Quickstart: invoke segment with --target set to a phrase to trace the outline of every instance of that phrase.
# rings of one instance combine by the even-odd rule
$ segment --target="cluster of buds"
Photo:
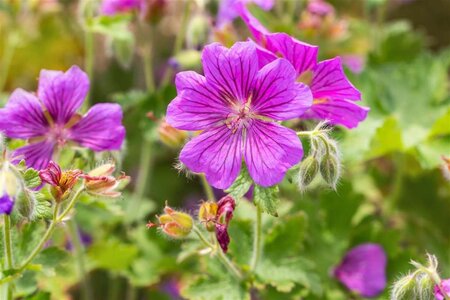
[[[222,250],[226,253],[230,242],[230,238],[228,232],[228,227],[229,223],[232,218],[235,207],[235,201],[231,196],[227,195],[218,201],[217,203],[210,201],[202,203],[199,210],[198,217],[199,221],[203,223],[208,231],[213,232],[215,231],[216,237]]]
[[[50,185],[50,191],[56,202],[61,202],[67,199],[80,178],[84,178],[84,186],[87,192],[93,196],[112,197],[118,197],[122,194],[118,190],[121,186],[123,182],[129,182],[129,177],[122,173],[118,178],[111,176],[115,169],[114,164],[105,164],[85,174],[80,170],[66,170],[62,171],[59,165],[51,161],[47,167],[39,172],[39,175],[42,181]]]
[[[164,214],[160,216],[157,216],[158,221],[157,225],[156,223],[148,222],[147,228],[159,227],[162,231],[164,233],[170,237],[177,239],[184,238],[188,236],[192,230],[194,223],[192,218],[189,214],[175,210],[170,207],[166,204],[164,210]]]
[[[437,258],[433,255],[427,254],[428,261],[426,266],[414,261],[410,262],[416,269],[416,270],[400,278],[394,283],[391,294],[391,299],[394,300],[421,299],[437,299],[439,300],[450,299],[450,279],[442,280],[441,279],[438,272],[438,263]]]
[[[340,155],[336,143],[329,135],[329,129],[323,127],[324,123],[320,123],[309,135],[311,148],[309,155],[301,163],[299,167],[299,172],[297,176],[297,180],[298,186],[301,191],[305,190],[317,176],[319,173],[323,179],[331,188],[335,189],[340,175],[341,164],[340,161]]]

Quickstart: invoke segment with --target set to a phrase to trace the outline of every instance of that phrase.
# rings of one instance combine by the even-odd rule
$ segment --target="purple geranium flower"
[[[361,100],[361,94],[350,82],[346,77],[339,57],[319,62],[317,61],[318,57],[318,47],[304,43],[284,33],[270,33],[248,10],[244,5],[237,3],[235,7],[246,24],[259,45],[258,50],[261,65],[265,65],[281,56],[289,61],[295,68],[297,75],[297,80],[308,84],[311,90],[313,97],[313,106],[301,117],[326,120],[333,124],[338,124],[343,125],[349,128],[353,128],[366,118],[369,108],[358,106],[355,101]]]
[[[334,270],[333,275],[337,279],[350,290],[355,292],[364,297],[374,297],[381,293],[386,288],[386,273],[385,275],[387,259],[386,255],[382,247],[377,244],[366,243],[353,248],[347,253],[342,261]]]
[[[141,7],[141,1],[146,1],[144,0],[103,0],[101,6],[100,10],[103,15],[113,15],[121,13],[126,13],[135,10],[139,10]]]
[[[236,9],[236,4],[240,4],[244,5],[248,3],[253,3],[265,10],[270,10],[274,6],[275,0],[221,0],[220,3],[219,10],[217,18],[217,26],[220,27],[227,23],[232,21],[239,16],[238,12]]]
[[[286,171],[301,160],[303,153],[301,143],[293,130],[281,126],[277,121],[292,119],[300,115],[311,106],[312,97],[307,85],[295,82],[296,73],[291,64],[285,59],[277,59],[260,69],[255,44],[251,42],[238,42],[230,50],[217,43],[210,44],[203,49],[202,58],[205,76],[189,71],[178,73],[176,79],[178,96],[169,104],[166,121],[173,127],[184,130],[204,130],[201,134],[186,144],[180,154],[180,161],[194,172],[205,173],[208,180],[214,187],[221,189],[228,188],[239,174],[243,158],[247,165],[250,175],[256,183],[262,186],[271,186],[281,181]]]
[[[449,298],[450,296],[450,279],[446,279],[441,281],[441,287],[435,285],[434,289],[434,293],[436,300],[443,300],[445,299],[443,294],[441,293],[444,292]]]
[[[7,214],[7,215],[11,214],[14,204],[14,202],[9,195],[5,193],[4,195],[0,197],[0,214]]]
[[[41,170],[47,166],[56,150],[70,142],[97,151],[120,149],[125,135],[125,130],[121,123],[122,117],[121,107],[117,104],[110,104],[104,103],[94,105],[83,117],[77,113],[88,93],[89,87],[89,80],[86,74],[76,66],[72,66],[67,72],[41,70],[37,95],[18,89],[13,92],[4,108],[0,110],[0,130],[8,137],[28,140],[29,144],[16,150],[13,154],[16,163],[24,158],[28,166]]]

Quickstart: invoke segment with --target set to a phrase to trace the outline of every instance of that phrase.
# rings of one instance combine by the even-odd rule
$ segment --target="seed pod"
[[[300,190],[304,190],[314,179],[316,177],[319,170],[319,162],[314,156],[310,156],[305,159],[301,163],[298,175],[298,185]]]

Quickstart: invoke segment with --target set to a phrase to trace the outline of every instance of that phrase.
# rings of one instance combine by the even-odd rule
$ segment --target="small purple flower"
[[[139,10],[141,7],[141,1],[147,1],[145,0],[103,0],[101,6],[100,10],[103,15],[109,15],[107,16],[115,15],[117,14],[130,12],[134,10]]]
[[[347,253],[341,263],[334,269],[333,273],[334,277],[350,290],[364,297],[374,297],[380,294],[386,287],[386,267],[387,259],[383,248],[377,244],[366,243],[353,248],[349,251]]]
[[[194,131],[203,130],[201,134],[186,144],[180,154],[180,159],[192,172],[205,173],[210,184],[219,189],[227,189],[239,174],[243,160],[245,161],[250,175],[256,183],[262,186],[270,186],[276,184],[282,180],[286,171],[301,160],[303,153],[302,146],[295,132],[280,125],[278,121],[286,120],[297,117],[311,106],[311,93],[306,85],[295,82],[296,74],[290,63],[284,59],[277,59],[259,69],[256,47],[253,42],[238,42],[230,50],[217,43],[210,44],[203,49],[202,59],[205,76],[189,71],[178,73],[176,79],[178,95],[168,106],[166,121],[175,128]]]
[[[259,62],[261,66],[273,61],[281,57],[287,59],[294,67],[296,71],[298,81],[307,84],[310,88],[314,99],[311,108],[301,117],[315,119],[326,120],[333,124],[339,124],[351,128],[355,127],[367,117],[368,108],[356,105],[355,101],[361,100],[361,94],[350,82],[347,78],[343,70],[340,57],[318,62],[318,47],[304,43],[284,33],[270,33],[248,10],[245,6],[238,4],[235,7],[246,24],[259,45],[258,50]]]
[[[216,237],[222,250],[226,253],[228,250],[228,246],[230,242],[230,238],[228,232],[228,227],[229,223],[232,218],[235,207],[235,203],[234,199],[230,196],[225,196],[217,202],[217,214],[215,228],[216,233]]]
[[[8,137],[28,140],[29,144],[16,150],[12,155],[16,162],[24,158],[28,166],[40,170],[47,166],[55,151],[69,143],[74,143],[95,151],[114,150],[120,149],[125,136],[125,130],[121,123],[122,119],[122,110],[118,104],[103,103],[92,106],[84,116],[77,113],[88,93],[89,87],[89,80],[86,74],[76,66],[72,66],[67,72],[42,70],[40,74],[37,96],[18,88],[13,92],[4,108],[0,110],[0,130]]]
[[[364,57],[360,55],[344,55],[346,56],[342,56],[342,62],[351,72],[355,74],[359,74],[364,70],[364,66],[365,62],[364,61]]]
[[[5,193],[4,195],[0,197],[0,214],[5,214],[10,215],[12,211],[14,204],[14,202],[9,195]]]
[[[81,243],[84,247],[87,247],[91,245],[93,241],[93,240],[92,236],[88,233],[80,229],[78,229],[79,238]],[[67,238],[65,245],[65,249],[69,251],[70,251],[73,249],[73,245],[72,240],[68,239]]]
[[[322,0],[310,0],[307,6],[307,11],[310,13],[315,14],[321,16],[325,16],[330,14],[334,14],[334,7],[330,4]]]
[[[270,10],[274,6],[275,0],[220,0],[220,4],[217,19],[217,26],[220,27],[227,23],[232,21],[239,16],[238,12],[235,7],[239,4],[245,5],[249,3],[253,3],[257,5],[264,10]]]
[[[446,279],[441,281],[441,286],[435,285],[434,289],[434,293],[436,300],[443,300],[445,299],[443,294],[442,293],[443,291],[446,295],[446,296],[450,297],[450,279]]]

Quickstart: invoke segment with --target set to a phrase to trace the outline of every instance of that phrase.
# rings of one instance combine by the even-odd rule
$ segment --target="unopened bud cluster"
[[[299,167],[299,172],[297,178],[297,183],[300,190],[305,190],[319,174],[328,186],[335,189],[340,175],[341,164],[340,159],[340,155],[336,143],[328,134],[329,129],[323,129],[321,124],[309,135],[311,148],[309,155],[302,161]]]
[[[147,224],[147,228],[158,227],[168,236],[177,239],[184,238],[188,236],[193,228],[194,222],[192,218],[189,214],[183,212],[177,211],[173,209],[166,204],[163,215],[157,217],[159,223],[154,223],[150,222]]]

